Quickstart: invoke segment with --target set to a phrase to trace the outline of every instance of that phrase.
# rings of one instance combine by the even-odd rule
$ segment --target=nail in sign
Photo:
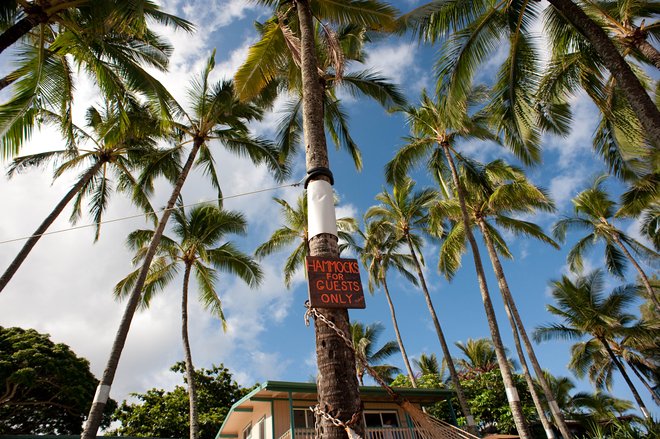
[[[306,256],[306,268],[308,281],[310,306],[316,308],[362,308],[366,307],[360,276],[358,263],[356,259],[327,258]]]

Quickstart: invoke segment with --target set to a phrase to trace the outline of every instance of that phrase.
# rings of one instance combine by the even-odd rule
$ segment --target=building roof
[[[282,381],[267,381],[257,387],[244,397],[232,405],[215,439],[226,437],[223,432],[230,422],[230,418],[236,418],[246,416],[251,412],[254,405],[276,400],[288,400],[290,396],[294,399],[316,401],[317,397],[317,387],[315,383],[290,382]],[[411,402],[423,404],[429,404],[447,399],[454,395],[454,390],[440,389],[400,388],[393,388],[397,394]],[[359,386],[361,400],[371,402],[393,402],[390,396],[381,386]]]

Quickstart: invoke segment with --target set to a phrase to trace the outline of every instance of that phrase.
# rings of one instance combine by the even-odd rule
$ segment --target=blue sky
[[[103,226],[100,242],[93,245],[91,228],[44,237],[0,298],[0,326],[32,327],[51,334],[54,340],[69,344],[78,354],[88,358],[97,377],[102,371],[124,306],[112,300],[112,286],[130,271],[131,253],[122,245],[127,233],[146,224],[139,218]],[[315,374],[314,329],[305,327],[303,320],[306,285],[302,274],[296,278],[291,290],[284,289],[281,272],[286,251],[263,260],[266,280],[260,289],[253,291],[230,277],[222,276],[218,287],[229,323],[228,332],[222,333],[219,322],[207,316],[196,303],[192,306],[191,329],[193,356],[197,368],[224,363],[244,386],[267,380],[305,381]],[[199,25],[194,35],[164,31],[175,47],[169,74],[158,76],[180,101],[185,103],[185,86],[201,69],[213,48],[217,48],[215,80],[231,76],[257,38],[252,22],[267,18],[267,11],[245,1],[162,0],[165,9],[183,16]],[[388,114],[373,103],[345,97],[352,133],[364,156],[364,170],[356,172],[348,155],[331,149],[330,158],[340,202],[338,215],[362,216],[385,185],[382,171],[408,132],[401,115]],[[182,357],[179,327],[180,279],[175,280],[154,302],[150,310],[136,314],[111,395],[116,400],[152,387],[170,388],[183,381],[167,369]],[[596,120],[594,107],[584,95],[574,97],[574,131],[566,138],[546,136],[543,143],[543,164],[526,170],[533,181],[549,190],[562,214],[570,214],[570,199],[605,169],[590,147]],[[551,301],[548,282],[566,273],[565,254],[576,236],[571,236],[560,252],[528,240],[511,238],[510,244],[516,260],[503,263],[510,285],[528,329],[553,320],[544,307]],[[427,282],[449,343],[489,335],[470,255],[451,284],[436,273],[438,243],[429,242],[425,250]],[[0,224],[0,240],[29,235],[65,192],[76,175],[65,176],[51,184],[50,168],[19,175],[10,182],[1,176],[3,212]],[[408,37],[383,39],[372,45],[365,67],[377,69],[400,85],[412,103],[416,101],[422,88],[433,88],[432,66],[438,48],[422,47]],[[394,276],[389,280],[406,348],[411,356],[441,352],[421,293],[405,281]],[[270,197],[276,196],[294,202],[301,189],[290,188],[228,200],[224,206],[244,212],[249,222],[249,237],[234,239],[246,251],[251,252],[279,226],[278,208]],[[231,195],[277,185],[263,168],[258,168],[217,148],[217,158],[224,194]],[[572,376],[567,369],[569,343],[545,342],[536,348],[542,366],[556,375]],[[388,310],[382,293],[367,297],[367,309],[351,311],[351,318],[367,323],[382,322],[386,328],[383,340],[394,339]],[[189,178],[183,192],[186,203],[212,200],[216,194],[198,171]],[[469,156],[483,161],[501,158],[517,163],[508,151],[493,144],[469,143],[459,146]],[[90,79],[79,77],[76,116],[80,122],[87,105],[101,102]],[[54,129],[38,131],[23,152],[28,153],[60,148],[62,144]],[[487,277],[505,343],[514,349],[494,277]],[[490,82],[506,49],[504,44],[479,71],[477,81]],[[115,196],[105,218],[115,218],[136,213],[127,200]],[[277,110],[252,128],[257,134],[273,137],[279,116]],[[20,247],[20,243],[1,245],[0,266],[6,267]],[[617,374],[613,393],[620,398],[632,399],[623,381]],[[171,187],[161,182],[157,188],[155,205],[163,205]],[[588,268],[602,267],[602,257],[596,250],[585,263]],[[534,218],[548,231],[557,215],[545,215]],[[304,159],[300,156],[291,182],[299,180],[304,173]],[[660,413],[640,385],[639,391],[656,416]],[[419,188],[432,183],[420,172],[415,173]],[[7,54],[0,58],[0,74],[10,69]],[[66,213],[50,230],[68,228]],[[402,11],[412,8],[413,2],[395,2]],[[636,236],[636,223],[623,224],[624,228]],[[575,379],[579,390],[590,390],[589,384]],[[391,361],[403,368],[400,356]]]

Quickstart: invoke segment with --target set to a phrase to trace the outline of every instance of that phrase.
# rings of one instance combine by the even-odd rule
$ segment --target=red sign
[[[306,268],[308,281],[310,306],[316,308],[366,308],[364,294],[361,282],[358,263],[356,259],[327,258],[306,256]]]

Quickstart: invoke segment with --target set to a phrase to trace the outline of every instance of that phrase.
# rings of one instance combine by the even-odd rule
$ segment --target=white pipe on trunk
[[[330,234],[337,236],[337,231],[335,210],[334,203],[334,194],[331,184],[323,180],[316,180],[309,183],[307,190],[308,214],[308,239],[323,233]]]

